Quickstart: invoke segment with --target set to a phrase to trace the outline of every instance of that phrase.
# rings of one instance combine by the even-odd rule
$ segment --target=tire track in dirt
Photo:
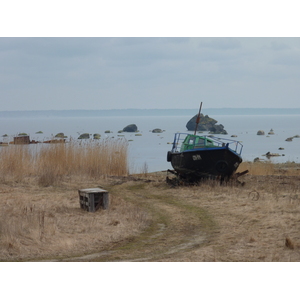
[[[62,261],[155,261],[167,259],[170,257],[175,258],[177,254],[189,251],[193,248],[199,247],[204,244],[208,236],[211,234],[215,227],[214,223],[203,209],[186,204],[184,200],[176,197],[176,191],[164,190],[159,189],[159,193],[151,192],[148,187],[144,188],[139,184],[128,186],[125,184],[111,190],[115,195],[120,196],[129,201],[144,208],[152,217],[152,223],[139,235],[118,243],[109,249],[96,253],[59,260]]]

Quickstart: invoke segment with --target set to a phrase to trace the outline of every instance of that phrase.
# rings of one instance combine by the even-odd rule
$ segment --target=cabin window
[[[207,146],[213,146],[214,145],[212,141],[208,140],[207,141]]]
[[[199,148],[210,147],[214,146],[213,142],[211,140],[204,138],[203,138],[196,136],[188,136],[184,141],[181,148],[181,151],[187,150],[191,150],[195,148]]]
[[[200,147],[204,147],[205,145],[205,140],[203,139],[198,138],[196,141],[195,147],[199,148]]]

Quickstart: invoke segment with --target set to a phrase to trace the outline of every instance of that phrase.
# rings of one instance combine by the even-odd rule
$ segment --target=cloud
[[[1,110],[27,109],[92,109],[128,108],[132,107],[143,108],[170,108],[197,107],[200,98],[207,99],[212,107],[246,107],[262,107],[275,106],[299,107],[300,77],[300,44],[298,38],[187,38],[0,38],[0,98]],[[285,98],[287,88],[289,90],[288,99]]]

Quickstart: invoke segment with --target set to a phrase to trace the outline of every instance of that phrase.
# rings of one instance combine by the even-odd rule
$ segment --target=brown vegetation
[[[104,144],[69,144],[53,145],[43,149],[35,156],[24,146],[11,146],[1,150],[0,163],[1,172],[0,193],[0,261],[31,260],[112,261],[300,261],[300,197],[300,168],[298,164],[243,163],[237,171],[250,170],[240,180],[245,182],[244,186],[232,182],[222,185],[215,181],[205,181],[196,186],[181,186],[174,188],[165,183],[166,172],[136,174],[128,176],[126,163],[120,168],[123,160],[127,161],[127,147],[121,141]],[[109,191],[110,205],[108,210],[99,210],[93,214],[79,209],[78,188],[102,187]],[[101,161],[100,156],[104,157],[105,152],[107,162]]]
[[[128,145],[124,139],[108,139],[100,142],[96,141],[81,142],[73,141],[66,144],[62,143],[49,145],[35,145],[35,147],[40,147],[40,149],[32,149],[25,145],[13,145],[0,150],[0,181],[9,181],[14,180],[19,182],[28,179],[28,176],[37,178],[39,185],[44,186],[50,186],[58,183],[65,177],[71,178],[76,175],[91,177],[101,177],[109,175],[126,175],[128,172],[127,151]]]

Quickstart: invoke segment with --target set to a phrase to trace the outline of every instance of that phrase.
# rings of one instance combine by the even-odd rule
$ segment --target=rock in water
[[[259,130],[257,133],[257,135],[265,135],[265,132],[263,130]]]
[[[90,138],[90,134],[88,133],[84,133],[82,134],[77,138],[80,139],[89,139]]]
[[[152,133],[161,133],[164,132],[160,129],[158,128],[156,128],[152,130]]]
[[[128,125],[125,127],[123,129],[124,132],[137,132],[138,130],[137,126],[135,124],[131,124],[129,125]]]
[[[208,131],[213,134],[227,134],[227,133],[222,124],[217,125],[217,120],[211,118],[207,115],[200,114],[200,122],[198,125],[197,130],[202,131]],[[186,128],[191,131],[195,130],[196,126],[196,122],[198,114],[196,115],[190,119],[186,125]]]
[[[55,138],[64,138],[65,137],[64,133],[60,132],[62,133],[57,133],[55,136]]]

